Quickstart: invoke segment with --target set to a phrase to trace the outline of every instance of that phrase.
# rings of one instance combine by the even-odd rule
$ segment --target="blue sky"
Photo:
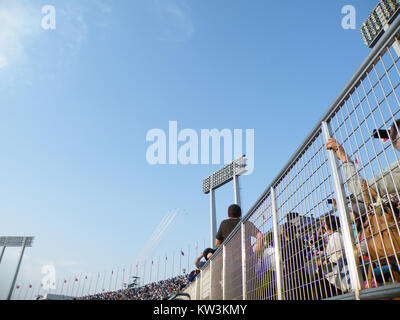
[[[209,198],[201,192],[202,180],[219,167],[215,165],[149,165],[146,160],[146,132],[157,127],[167,132],[169,121],[177,120],[179,129],[190,128],[198,132],[202,129],[255,129],[255,171],[241,179],[242,208],[245,213],[278,173],[336,97],[369,52],[362,40],[358,28],[376,4],[376,0],[328,1],[255,1],[133,0],[70,0],[20,1],[2,0],[0,4],[0,144],[2,152],[0,159],[0,235],[32,235],[36,237],[34,247],[27,250],[19,280],[19,284],[38,283],[42,277],[41,266],[50,264],[55,266],[58,278],[113,270],[132,265],[165,215],[177,208],[181,209],[175,225],[152,253],[155,261],[161,256],[176,254],[175,268],[180,250],[191,251],[190,264],[194,258],[195,244],[201,248],[209,242]],[[0,271],[0,297],[6,296],[19,252],[15,249],[8,249]],[[230,183],[217,192],[217,223],[226,218],[226,209],[234,200]],[[349,4],[356,8],[356,30],[344,30],[341,25],[343,6]],[[56,10],[56,30],[41,29],[43,5],[53,5]],[[181,264],[187,265],[187,253]]]

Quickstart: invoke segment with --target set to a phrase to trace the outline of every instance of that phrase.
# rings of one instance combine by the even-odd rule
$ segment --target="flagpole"
[[[146,267],[146,261],[147,263],[146,259],[144,262],[144,266],[143,279],[143,285],[145,285],[145,281]]]
[[[90,291],[93,278],[93,275],[91,275],[90,279],[89,286],[86,296],[90,296]]]
[[[187,275],[190,271],[189,272],[189,267],[190,253],[190,244],[188,247],[188,266],[186,271]]]
[[[152,261],[150,271],[150,279],[149,283],[152,283],[152,276],[153,262],[154,262],[152,258]]]
[[[182,256],[182,252],[183,252],[181,248],[180,259],[180,263],[179,267],[178,276],[181,274],[182,270],[181,266]]]
[[[24,299],[25,301],[30,288],[30,286],[29,284],[25,294]]]
[[[111,292],[111,284],[113,273],[113,269],[112,272],[110,276],[109,288],[108,292]]]
[[[113,291],[117,291],[117,284],[119,272],[119,267],[117,267],[117,272],[115,286],[115,290]]]
[[[164,276],[164,280],[166,280],[166,272],[167,262],[168,258],[167,260],[167,256],[166,254],[165,265]]]
[[[20,285],[18,289],[17,287],[18,292],[19,290],[18,294],[18,298],[15,297],[16,300],[18,301],[22,291],[22,289]]]
[[[103,282],[101,293],[103,293],[105,290],[105,281],[106,273],[107,273],[105,269],[104,273]]]
[[[139,268],[138,270],[139,266],[139,264],[140,263],[136,262],[136,282],[139,277]],[[140,284],[140,279],[139,282]]]
[[[130,266],[129,277],[127,282],[127,286],[131,285],[130,284],[132,271],[132,263]]]
[[[125,282],[124,276],[125,278],[125,267],[124,265],[123,271],[122,282],[122,286],[124,290],[125,288],[125,283],[124,280]]]
[[[172,269],[172,273],[171,278],[173,278],[174,270],[174,256],[175,256],[173,251],[173,258]]]
[[[77,298],[79,294],[80,282],[81,277],[82,278],[81,274],[82,275],[81,273],[77,279],[79,280],[75,282],[78,282],[78,284],[76,292],[76,296]]]
[[[59,278],[59,284],[57,284],[57,278],[55,283],[56,285],[56,289],[55,287],[56,294],[58,289],[59,291],[61,286],[61,290],[62,288],[61,283],[64,281],[60,280],[63,278]],[[40,282],[40,287],[42,287],[42,285]],[[39,290],[40,292],[40,289]]]
[[[85,286],[87,278],[87,276],[86,274],[84,280],[81,293],[81,297],[83,297],[84,291]]]
[[[70,286],[70,282],[72,281],[68,281],[68,284],[66,294],[67,296],[71,296],[69,292]],[[72,277],[71,275],[70,278]]]
[[[37,296],[41,295],[40,294],[41,285],[42,285],[40,280],[37,293]]]
[[[81,283],[82,281],[84,285],[84,282],[83,275],[81,274],[79,279],[78,277],[78,285],[76,293],[76,297],[79,297],[79,291]]]
[[[159,274],[160,260],[160,255],[159,258],[157,270],[157,282],[161,281],[159,279]]]

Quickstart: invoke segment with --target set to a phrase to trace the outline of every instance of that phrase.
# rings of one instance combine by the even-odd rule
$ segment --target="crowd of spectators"
[[[179,292],[187,286],[188,282],[188,275],[181,275],[179,276],[165,280],[148,284],[141,287],[132,288],[109,292],[105,292],[79,298],[75,298],[75,300],[162,300]]]

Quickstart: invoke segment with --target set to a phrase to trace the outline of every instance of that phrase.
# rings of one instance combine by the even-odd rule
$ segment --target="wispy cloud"
[[[32,7],[25,5],[21,5],[17,3],[9,1],[2,1],[0,4],[0,69],[3,69],[11,65],[16,61],[25,56],[24,45],[24,41],[38,32],[39,28],[39,24],[35,25],[35,22]]]
[[[188,5],[186,0],[154,0],[154,4],[158,14],[159,19],[161,23],[162,29],[162,33],[159,39],[163,41],[174,42],[179,42],[187,40],[191,38],[195,31],[195,29],[191,15],[191,11]]]
[[[110,4],[104,1],[96,0],[95,3],[100,11],[101,13],[108,14],[112,12],[112,8]]]

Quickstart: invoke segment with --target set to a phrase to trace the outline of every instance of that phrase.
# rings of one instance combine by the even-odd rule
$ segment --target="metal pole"
[[[215,240],[217,232],[216,221],[216,213],[215,194],[215,190],[211,189],[210,192],[210,233],[211,239],[210,248],[214,248],[215,244]]]
[[[210,261],[209,266],[210,264],[209,271],[209,299],[212,300],[213,300],[213,292],[212,279],[213,265],[213,261]]]
[[[21,253],[17,267],[12,283],[10,289],[7,300],[11,300],[11,298],[13,294],[14,289],[17,278],[21,264],[22,260],[26,245],[27,238],[24,238],[24,241]]]
[[[196,285],[196,300],[200,300],[201,298],[202,281],[203,278],[202,271],[197,278],[198,283]]]
[[[6,248],[6,245],[4,245],[0,256],[0,265]]]
[[[338,209],[342,235],[343,237],[343,242],[349,270],[351,283],[356,296],[356,299],[359,300],[359,292],[361,287],[360,283],[361,277],[356,260],[356,251],[354,247],[355,240],[352,231],[350,217],[346,203],[345,192],[344,193],[343,183],[337,167],[337,160],[333,152],[334,151],[327,151],[328,160],[332,172],[332,176]],[[322,130],[326,143],[331,136],[327,122],[323,121],[322,124]]]
[[[241,247],[242,261],[242,296],[243,300],[247,300],[247,274],[246,255],[246,249],[245,242],[246,244],[245,237],[245,225],[243,222],[241,225],[241,241],[242,249]]]
[[[227,246],[223,245],[223,253],[222,251],[223,257],[222,275],[222,296],[223,296],[222,300],[226,300],[226,265],[227,267],[226,260],[226,247]]]
[[[234,197],[234,203],[240,206],[241,205],[240,196],[240,191],[239,176],[235,175],[234,175],[233,179]]]
[[[275,258],[276,276],[277,296],[278,300],[283,300],[282,279],[282,267],[281,260],[282,262],[281,252],[280,239],[279,235],[278,220],[277,212],[275,195],[275,191],[273,187],[272,186],[270,190],[271,194],[272,212],[273,220],[274,240]]]
[[[200,277],[202,276],[200,274],[198,275],[197,276],[192,284],[193,286],[194,284],[194,295],[193,293],[194,298],[191,297],[192,300],[197,300],[197,285],[198,287],[197,282],[198,282]]]

